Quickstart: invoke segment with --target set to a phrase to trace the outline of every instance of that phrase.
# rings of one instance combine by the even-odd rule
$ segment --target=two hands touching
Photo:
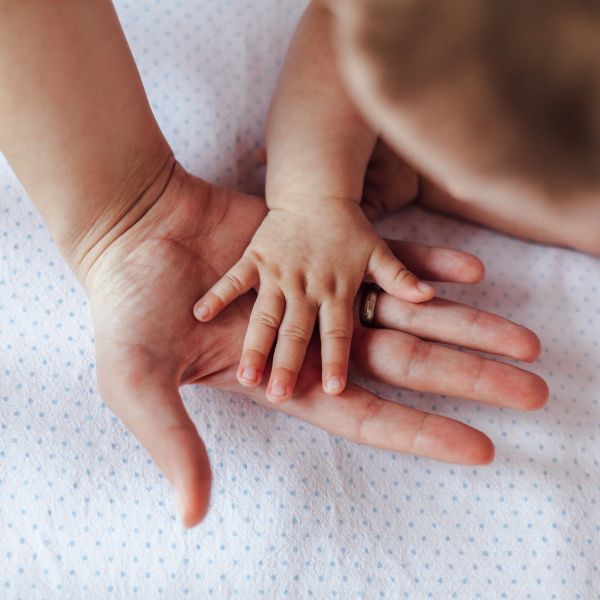
[[[88,2],[66,0],[59,5],[40,1],[6,4],[0,27],[0,146],[39,210],[61,252],[83,284],[90,299],[96,342],[98,387],[105,401],[150,453],[176,490],[183,524],[190,527],[204,518],[210,501],[211,473],[206,449],[180,398],[180,385],[199,384],[244,393],[264,405],[271,365],[266,361],[263,383],[258,382],[274,329],[245,342],[256,370],[255,388],[240,385],[238,370],[245,330],[259,309],[251,290],[234,301],[214,321],[197,322],[191,308],[243,255],[268,210],[262,200],[214,186],[187,173],[176,163],[152,112],[111,0]],[[355,384],[345,384],[344,391],[334,395],[324,393],[319,342],[309,335],[316,315],[326,324],[323,364],[334,366],[334,376],[345,377],[346,356],[355,372],[390,385],[458,397],[518,409],[536,409],[546,402],[548,391],[543,380],[530,372],[451,347],[447,344],[528,361],[536,358],[540,346],[535,334],[503,318],[438,297],[418,304],[417,279],[478,283],[484,268],[476,257],[456,251],[391,241],[387,250],[356,205],[346,212],[348,233],[340,234],[342,225],[326,214],[319,222],[310,212],[267,218],[254,241],[260,247],[264,229],[274,228],[279,239],[290,245],[273,250],[285,265],[286,251],[320,257],[311,266],[310,277],[297,278],[297,263],[284,274],[294,276],[304,312],[302,332],[283,364],[275,354],[276,374],[286,367],[289,398],[276,408],[361,444],[463,464],[485,464],[493,459],[493,445],[487,436],[463,423],[388,401]],[[309,171],[329,178],[331,157],[345,158],[335,182],[364,190],[362,208],[369,220],[416,197],[415,174],[381,158],[373,140],[344,98],[318,95],[321,80],[334,81],[335,71],[318,44],[324,24],[316,19],[317,29],[304,28],[296,46],[298,63],[328,70],[312,78],[313,86],[290,70],[274,112],[269,161],[301,157],[298,149],[311,150],[296,167],[299,180]],[[377,281],[392,294],[380,293],[373,328],[364,328],[348,310],[364,275]],[[263,289],[264,272],[257,268],[248,289],[260,281],[260,299],[278,296],[284,324],[287,313],[281,299],[293,289],[283,275],[270,289]],[[334,256],[319,256],[319,242],[341,240]],[[293,236],[282,235],[292,218],[301,222]],[[290,174],[284,162],[270,172]],[[324,311],[331,298],[337,302],[337,310]],[[354,197],[343,190],[328,197]],[[314,136],[321,131],[327,134],[319,144]],[[300,92],[300,104],[287,96]],[[311,12],[306,25],[321,15]],[[372,155],[370,173],[364,168]]]
[[[184,384],[200,384],[243,393],[265,406],[265,384],[244,388],[237,378],[243,335],[257,307],[251,291],[236,300],[214,321],[199,324],[192,312],[193,303],[215,284],[242,255],[267,212],[263,200],[213,186],[188,174],[176,163],[167,184],[140,219],[105,249],[83,279],[90,298],[96,335],[98,385],[107,403],[148,450],[176,490],[182,521],[188,527],[200,522],[208,510],[211,482],[209,460],[203,443],[185,410],[178,389]],[[420,305],[382,292],[378,302],[374,328],[363,328],[356,318],[351,323],[352,344],[349,361],[359,374],[396,386],[443,394],[519,409],[537,409],[547,401],[547,387],[541,378],[521,369],[436,343],[441,342],[529,361],[536,358],[540,345],[534,333],[505,319],[473,308],[436,298]],[[493,459],[493,444],[483,433],[453,419],[416,410],[383,399],[356,384],[348,384],[343,394],[329,395],[322,391],[320,344],[313,336],[298,376],[294,396],[276,408],[358,443],[463,464],[485,464]],[[390,251],[420,277],[430,280],[477,283],[483,275],[483,266],[477,258],[462,252],[401,242],[390,242]]]
[[[259,385],[273,345],[277,339],[266,396],[271,402],[283,402],[291,396],[317,319],[321,346],[322,380],[324,392],[338,394],[345,390],[352,333],[354,300],[365,277],[376,283],[387,293],[401,300],[421,302],[431,299],[435,293],[431,285],[421,281],[403,265],[384,240],[379,237],[358,203],[351,199],[303,197],[286,204],[280,198],[274,207],[267,199],[270,209],[241,258],[195,305],[195,315],[201,321],[210,321],[233,301],[253,288],[258,288],[258,295],[251,314],[237,377],[242,386],[253,387]]]

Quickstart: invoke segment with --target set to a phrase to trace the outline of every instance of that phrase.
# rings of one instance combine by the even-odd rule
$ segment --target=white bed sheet
[[[461,248],[478,254],[487,264],[487,280],[476,287],[442,286],[442,294],[505,315],[536,330],[545,348],[532,369],[546,377],[553,391],[549,405],[539,412],[525,413],[374,385],[374,389],[409,405],[455,417],[485,431],[496,442],[496,459],[489,467],[461,467],[355,445],[295,419],[263,409],[242,396],[197,388],[184,390],[186,403],[208,447],[214,471],[213,505],[205,524],[184,532],[175,518],[170,489],[147,455],[100,400],[95,384],[92,330],[86,297],[58,254],[31,203],[6,164],[0,160],[0,599],[200,598],[390,599],[403,598],[600,598],[599,541],[600,260],[570,251],[529,244],[414,208],[384,223],[383,230],[398,237]],[[305,2],[292,0],[119,1],[117,6],[154,109],[167,136],[186,168],[211,180],[253,191],[260,190],[261,179],[252,154],[261,145],[264,116],[288,40]]]

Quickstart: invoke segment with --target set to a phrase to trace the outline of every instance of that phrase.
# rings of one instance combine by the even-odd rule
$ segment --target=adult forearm
[[[267,127],[267,148],[268,160],[267,183],[267,201],[270,207],[287,197],[301,198],[305,196],[330,196],[360,200],[366,168],[377,137],[359,114],[345,89],[337,68],[331,33],[331,13],[320,4],[314,3],[306,11],[293,38],[269,115]]]
[[[0,0],[0,147],[38,208],[60,249],[80,277],[84,277],[86,270],[103,247],[131,225],[147,210],[156,189],[164,186],[172,165],[171,152],[152,114],[138,73],[112,4],[107,0]]]

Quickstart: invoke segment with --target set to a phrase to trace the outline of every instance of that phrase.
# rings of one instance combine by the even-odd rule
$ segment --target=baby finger
[[[339,394],[345,389],[346,383],[353,325],[352,301],[343,299],[327,300],[321,305],[319,315],[319,328],[321,344],[322,368],[322,378],[324,391],[329,394]]]
[[[216,283],[197,301],[193,309],[195,318],[204,322],[209,321],[215,317],[227,306],[254,287],[258,281],[258,275],[255,265],[248,259],[242,258]]]

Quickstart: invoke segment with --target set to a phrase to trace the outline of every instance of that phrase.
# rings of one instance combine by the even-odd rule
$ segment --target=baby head
[[[600,3],[592,0],[328,0],[338,18],[336,26],[341,66],[357,103],[391,145],[418,168],[461,199],[499,200],[507,194],[527,194],[550,199],[600,192]]]

